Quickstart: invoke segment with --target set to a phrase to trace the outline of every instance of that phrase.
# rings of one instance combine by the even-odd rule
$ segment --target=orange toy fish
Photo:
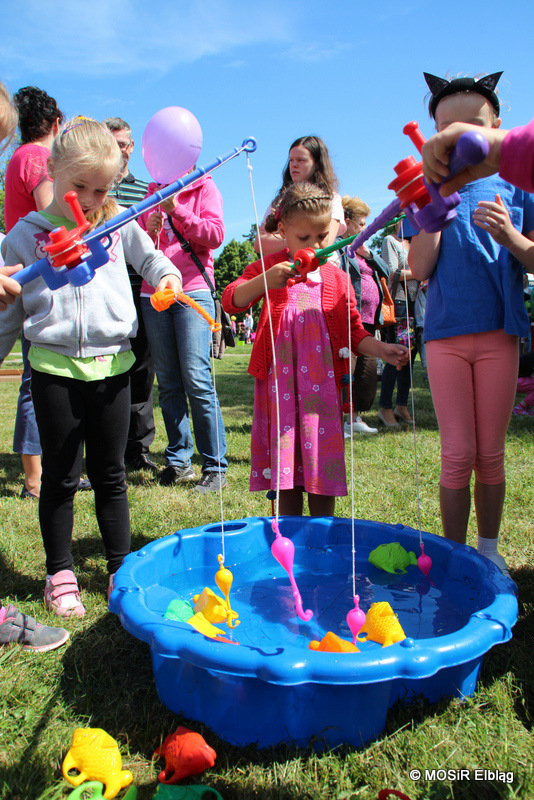
[[[315,640],[310,641],[308,646],[310,650],[326,652],[359,652],[358,648],[350,642],[342,639],[332,632],[328,631],[320,642]]]
[[[217,755],[215,751],[208,745],[201,735],[183,726],[179,726],[175,732],[166,737],[163,743],[154,753],[152,758],[159,756],[165,759],[165,769],[157,775],[160,782],[166,784],[175,784],[189,776],[197,774],[214,765]]]

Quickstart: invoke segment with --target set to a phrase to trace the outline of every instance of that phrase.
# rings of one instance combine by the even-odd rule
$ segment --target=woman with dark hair
[[[306,136],[296,139],[290,146],[288,160],[282,175],[282,185],[266,213],[262,222],[254,243],[254,249],[259,253],[261,240],[263,255],[279,251],[286,247],[286,243],[278,233],[267,233],[265,229],[265,221],[267,217],[278,205],[286,189],[291,183],[308,182],[327,192],[332,198],[332,217],[329,240],[327,244],[332,244],[337,235],[343,234],[346,228],[340,194],[337,192],[338,182],[326,145],[318,136]]]
[[[18,124],[22,144],[14,152],[7,166],[5,181],[4,213],[6,232],[10,231],[18,221],[32,211],[41,211],[51,203],[53,196],[52,182],[47,171],[47,163],[52,143],[64,118],[54,99],[45,92],[35,87],[23,87],[14,95],[13,100],[19,116]],[[29,345],[22,334],[22,345],[24,368],[19,395],[13,445],[14,452],[21,453],[25,479],[21,495],[26,498],[38,497],[40,489],[41,467],[41,447],[33,407],[30,386],[30,370],[27,354]]]
[[[6,233],[12,228],[19,219],[31,211],[40,211],[50,203],[52,198],[52,183],[48,175],[46,166],[50,153],[51,144],[63,121],[63,115],[57,106],[56,101],[45,92],[35,87],[23,87],[13,97],[19,116],[19,125],[21,144],[13,154],[7,168],[5,180],[5,204],[4,209]]]

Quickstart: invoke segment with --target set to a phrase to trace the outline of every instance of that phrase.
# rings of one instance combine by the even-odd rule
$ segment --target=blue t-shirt
[[[429,279],[424,331],[425,341],[453,336],[504,329],[506,333],[523,337],[528,335],[529,327],[523,296],[523,269],[517,260],[504,248],[497,244],[489,234],[474,224],[472,216],[480,200],[494,201],[496,193],[500,195],[509,213],[513,226],[524,234],[534,231],[534,196],[514,187],[496,175],[467,185],[460,190],[461,202],[457,209],[457,216],[448,228],[442,232],[439,256],[435,270]]]

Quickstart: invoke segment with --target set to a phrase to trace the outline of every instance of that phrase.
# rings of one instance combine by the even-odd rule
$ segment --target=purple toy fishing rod
[[[352,258],[359,247],[399,214],[404,212],[416,231],[438,232],[448,226],[456,216],[455,208],[460,202],[460,194],[454,193],[448,197],[442,197],[439,192],[440,184],[427,184],[423,177],[422,162],[417,162],[412,155],[398,163],[394,168],[398,176],[387,186],[395,191],[396,197],[360,234],[343,239],[326,248],[315,250],[308,248],[296,251],[294,258],[294,267],[299,277],[288,280],[288,285],[305,280],[308,273],[327,261],[327,255],[350,244],[348,254]],[[450,173],[442,183],[450,179],[467,166],[478,164],[486,158],[489,148],[488,142],[482,134],[470,132],[460,136],[450,158]],[[425,140],[419,129],[417,122],[409,122],[403,127],[403,132],[410,137],[420,152]]]
[[[360,246],[403,210],[409,221],[417,231],[438,232],[447,227],[456,216],[455,208],[460,202],[460,195],[456,192],[448,197],[442,197],[439,192],[440,184],[428,184],[423,177],[422,164],[410,156],[393,167],[398,176],[387,186],[396,192],[397,198],[367,227],[355,238],[349,250],[349,256],[352,257]],[[447,181],[466,167],[480,163],[488,156],[489,144],[483,135],[475,132],[467,132],[460,137],[450,157],[450,172],[442,183]],[[426,140],[420,132],[417,122],[411,121],[404,126],[403,131],[412,141],[420,152]]]

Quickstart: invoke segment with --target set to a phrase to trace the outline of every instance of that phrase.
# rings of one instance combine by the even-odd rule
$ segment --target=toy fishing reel
[[[297,283],[306,281],[308,273],[318,268],[325,260],[316,256],[319,251],[316,251],[312,248],[298,249],[294,256],[294,260],[293,267],[299,275],[295,278],[288,278],[287,285],[289,288]]]
[[[416,230],[424,230],[429,233],[438,232],[446,228],[456,216],[455,208],[460,204],[460,195],[456,192],[447,197],[442,197],[439,191],[441,184],[428,184],[423,176],[422,162],[416,162],[412,155],[401,161],[394,167],[397,177],[387,186],[396,193],[400,203],[400,208],[405,211],[407,218]],[[486,158],[489,148],[488,142],[482,134],[469,132],[461,136],[450,158],[450,172],[446,179],[448,180],[467,166],[478,164]],[[425,140],[416,121],[411,121],[404,126],[403,133],[409,136],[420,153]]]
[[[77,226],[68,232],[64,225],[50,232],[50,242],[42,248],[48,253],[48,258],[44,258],[19,272],[14,276],[21,286],[40,276],[52,291],[69,283],[76,286],[85,285],[93,279],[96,269],[108,262],[109,256],[105,247],[100,240],[93,240],[87,245],[82,238],[84,233],[90,228],[91,223],[87,221],[78,201],[76,192],[70,191],[63,198],[70,205]]]

